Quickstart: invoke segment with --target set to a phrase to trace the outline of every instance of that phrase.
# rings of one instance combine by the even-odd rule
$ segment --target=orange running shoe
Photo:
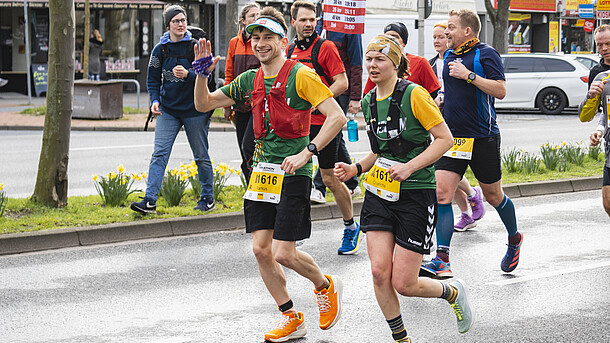
[[[341,280],[335,275],[324,275],[330,282],[328,289],[323,289],[319,291],[314,291],[316,295],[320,313],[320,320],[319,327],[324,330],[332,328],[340,318],[342,309],[342,295],[343,285]]]
[[[304,321],[303,314],[301,311],[296,313],[282,313],[282,318],[277,324],[276,328],[266,333],[264,337],[266,341],[275,342],[285,342],[292,339],[296,339],[304,337],[306,335],[307,331]]]

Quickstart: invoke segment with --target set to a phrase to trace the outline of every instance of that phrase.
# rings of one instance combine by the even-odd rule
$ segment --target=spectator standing
[[[315,70],[325,84],[332,92],[335,97],[348,90],[348,80],[344,65],[335,44],[320,37],[315,30],[317,21],[315,5],[309,1],[303,0],[296,0],[291,7],[291,22],[297,33],[294,41],[286,50],[287,58],[298,61]],[[338,132],[336,137],[323,149],[318,154],[319,169],[324,183],[333,193],[342,215],[344,224],[344,233],[341,245],[338,250],[338,254],[353,254],[357,252],[361,236],[359,225],[354,219],[352,200],[347,186],[336,178],[333,173],[334,163],[339,162],[338,155],[339,140],[343,137]],[[310,140],[314,139],[323,126],[326,117],[315,110],[311,117],[311,123]]]
[[[605,24],[597,27],[594,32],[594,37],[597,48],[602,57],[598,65],[594,66],[591,70],[589,77],[590,86],[586,97],[579,107],[579,117],[582,122],[587,122],[592,120],[601,105],[603,110],[597,128],[590,135],[590,146],[596,146],[600,144],[604,138],[605,164],[603,170],[602,197],[603,208],[610,217],[610,134],[609,119],[610,113],[607,107],[610,94],[610,89],[606,88],[607,83],[610,78],[610,25]]]
[[[461,212],[460,220],[454,225],[454,230],[459,231],[464,231],[477,226],[476,221],[482,218],[485,212],[485,208],[483,202],[481,189],[477,187],[472,187],[466,178],[463,176],[459,183],[453,198]],[[444,32],[447,27],[446,21],[437,23],[433,27],[433,45],[438,54],[428,61],[429,62],[438,79],[441,87],[435,100],[435,102],[443,114],[444,89],[442,75],[444,64],[444,56],[447,49],[447,37]]]
[[[200,112],[195,109],[194,100],[194,87],[196,75],[191,64],[194,57],[193,47],[195,42],[192,38],[191,32],[187,30],[187,19],[185,10],[179,5],[167,5],[163,12],[163,21],[168,30],[161,38],[160,42],[153,49],[148,67],[147,87],[152,105],[151,110],[157,117],[155,128],[154,149],[149,166],[147,186],[144,198],[140,201],[131,203],[131,210],[143,213],[155,213],[157,199],[174,142],[181,128],[184,127],[197,167],[201,190],[200,200],[194,209],[204,211],[212,210],[216,204],[213,195],[213,170],[208,151],[208,132],[212,112]]]
[[[445,92],[444,103],[444,117],[454,137],[454,145],[435,165],[436,171],[438,206],[438,219],[436,228],[437,244],[436,257],[421,266],[422,275],[441,278],[453,277],[449,261],[449,250],[454,227],[451,201],[456,189],[468,166],[472,169],[487,201],[496,209],[508,233],[508,249],[500,264],[503,272],[512,272],[518,265],[523,236],[518,230],[514,205],[509,197],[504,194],[501,183],[500,132],[496,120],[494,98],[503,99],[506,93],[506,85],[503,66],[499,53],[489,45],[480,42],[478,38],[481,25],[477,13],[468,9],[450,11],[446,31],[449,51],[445,55],[443,78]]]
[[[342,282],[336,275],[325,275],[310,255],[301,250],[297,250],[295,241],[310,237],[311,227],[309,194],[311,190],[312,165],[311,157],[330,142],[346,122],[341,110],[329,90],[312,70],[295,61],[285,59],[283,53],[288,42],[283,14],[271,7],[266,7],[261,10],[259,18],[245,29],[252,34],[253,53],[261,61],[261,68],[244,72],[229,84],[210,94],[206,83],[219,59],[211,57],[211,43],[201,39],[197,48],[195,67],[198,76],[195,87],[197,109],[208,110],[222,106],[239,105],[251,99],[253,104],[253,127],[256,139],[256,147],[253,159],[253,171],[244,202],[246,231],[252,235],[252,247],[263,281],[282,314],[282,319],[275,328],[265,334],[265,341],[282,342],[303,337],[307,332],[303,313],[296,310],[287,288],[287,278],[282,267],[288,268],[312,282],[320,310],[319,326],[323,331],[332,328],[341,317]],[[316,107],[327,119],[324,126],[313,140],[309,141],[309,123],[312,107]]]
[[[100,57],[102,54],[103,43],[103,39],[98,29],[94,29],[89,40],[89,79],[91,80],[100,81],[100,75],[101,64]]]
[[[239,29],[239,34],[230,40],[226,59],[225,75],[224,84],[227,85],[232,81],[240,74],[247,70],[260,67],[260,61],[254,56],[250,39],[250,35],[245,29],[248,25],[254,23],[260,12],[260,6],[253,2],[243,6],[238,19]],[[252,127],[252,111],[250,103],[247,103],[241,106],[225,108],[224,113],[225,119],[233,121],[235,125],[239,149],[242,158],[241,169],[246,181],[249,181],[250,175],[250,170],[249,161],[251,160],[254,150],[254,135]]]

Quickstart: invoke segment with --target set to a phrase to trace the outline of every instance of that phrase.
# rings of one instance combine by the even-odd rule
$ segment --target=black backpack
[[[190,43],[190,48],[187,48],[186,55],[180,56],[170,55],[167,48],[166,44],[161,44],[161,66],[164,60],[169,57],[182,58],[186,58],[191,65],[194,60],[194,46],[198,43],[199,39],[203,38],[207,38],[206,32],[202,29],[198,27],[192,26],[187,26],[187,30],[191,32],[192,36]]]
[[[311,59],[297,59],[298,62],[306,63],[310,63],[313,65],[314,69],[319,76],[324,78],[327,82],[329,86],[332,84],[333,80],[328,77],[322,67],[318,62],[318,56],[320,48],[323,43],[326,39],[320,37],[314,44],[312,48],[311,55]],[[292,54],[296,46],[296,41],[293,41],[290,45],[287,52],[286,58],[291,59]]]

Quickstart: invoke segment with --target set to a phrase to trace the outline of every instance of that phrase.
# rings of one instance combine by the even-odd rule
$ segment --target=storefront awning
[[[155,0],[140,0],[136,1],[130,0],[89,0],[90,8],[95,9],[162,9],[165,4],[161,1]],[[27,3],[28,7],[33,8],[49,8],[49,0],[28,0]],[[24,4],[24,1],[7,0],[0,0],[0,8],[13,7],[18,7],[23,8]],[[85,0],[74,0],[76,9],[82,9],[85,5]]]

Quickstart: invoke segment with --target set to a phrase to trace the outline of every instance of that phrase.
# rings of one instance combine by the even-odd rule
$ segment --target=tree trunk
[[[492,46],[500,53],[506,53],[508,49],[507,50],[508,41],[507,34],[510,0],[497,0],[497,9],[494,9],[490,0],[485,0],[485,6],[491,22],[494,29]]]
[[[39,161],[37,179],[32,200],[53,207],[63,207],[67,204],[69,145],[73,97],[74,75],[75,17],[74,0],[49,0],[50,25],[49,38],[49,59],[47,103],[47,113],[45,119],[41,152]]]

